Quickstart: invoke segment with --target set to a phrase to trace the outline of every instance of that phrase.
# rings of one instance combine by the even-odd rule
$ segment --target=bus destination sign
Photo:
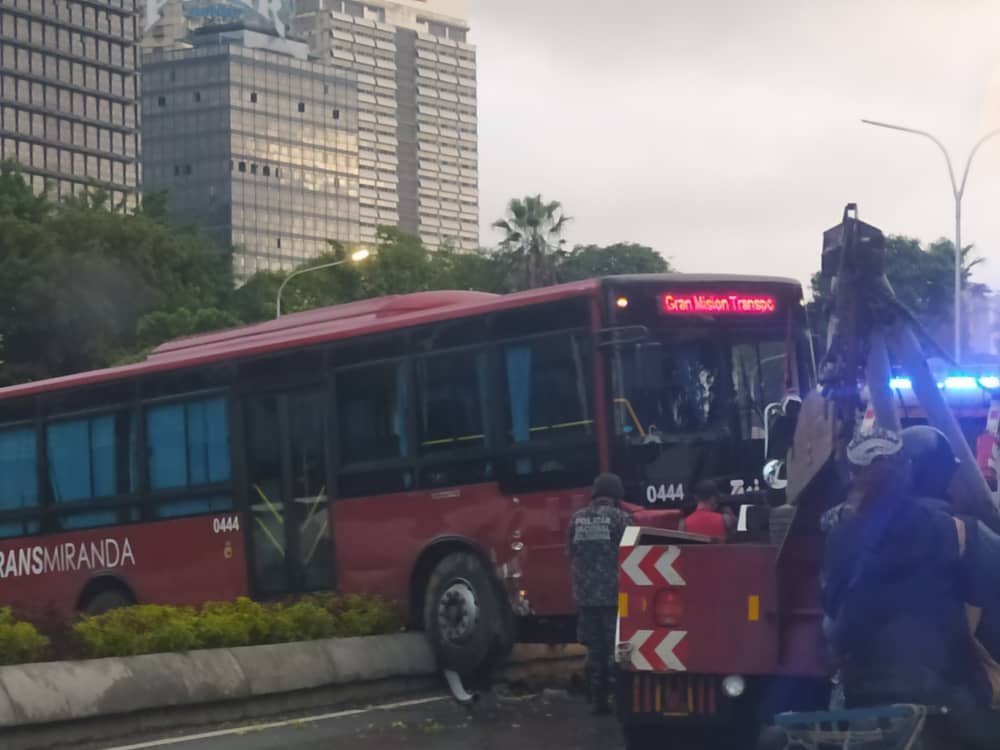
[[[695,292],[693,293],[669,293],[661,296],[661,309],[664,313],[674,315],[766,315],[776,312],[776,298],[770,295],[737,293],[723,294],[708,292]]]

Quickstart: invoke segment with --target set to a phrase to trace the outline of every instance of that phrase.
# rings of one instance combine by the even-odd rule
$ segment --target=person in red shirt
[[[697,483],[692,491],[698,507],[682,522],[681,530],[719,539],[725,541],[735,525],[735,519],[731,511],[720,512],[718,509],[720,496],[717,486],[712,480],[702,480]]]

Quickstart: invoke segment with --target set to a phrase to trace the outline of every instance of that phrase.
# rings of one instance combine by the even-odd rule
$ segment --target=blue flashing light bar
[[[970,390],[980,387],[975,377],[967,376],[948,376],[944,382],[944,388],[951,390]]]
[[[977,377],[965,375],[947,376],[943,382],[938,382],[938,387],[953,391],[985,389],[990,390],[1000,389],[1000,376],[987,376]],[[905,377],[892,377],[889,382],[889,387],[893,390],[912,390],[912,381]]]

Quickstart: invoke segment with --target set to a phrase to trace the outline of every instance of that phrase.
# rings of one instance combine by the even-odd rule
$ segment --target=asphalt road
[[[392,704],[243,726],[218,728],[158,739],[116,743],[100,746],[104,750],[319,750],[363,748],[367,750],[550,750],[623,750],[621,735],[614,717],[592,717],[583,699],[560,693],[545,693],[516,699],[500,699],[488,694],[472,711],[459,706],[446,696],[436,695]]]

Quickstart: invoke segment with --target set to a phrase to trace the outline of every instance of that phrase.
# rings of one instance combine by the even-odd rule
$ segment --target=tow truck
[[[631,526],[622,539],[619,554],[619,612],[616,637],[616,705],[629,750],[663,747],[682,739],[692,747],[702,741],[712,748],[752,746],[760,728],[779,716],[804,737],[830,704],[831,674],[821,630],[820,578],[823,544],[819,515],[842,500],[846,482],[846,446],[856,429],[873,427],[900,430],[902,378],[892,376],[891,359],[903,368],[910,416],[918,408],[921,419],[945,432],[961,462],[956,481],[965,500],[984,514],[996,516],[994,496],[980,469],[995,468],[1000,407],[989,393],[987,426],[978,442],[978,462],[927,361],[939,352],[896,298],[884,274],[884,233],[859,219],[856,204],[847,204],[840,223],[823,234],[822,272],[834,278],[825,354],[818,368],[818,386],[801,399],[792,393],[765,409],[766,455],[760,478],[770,491],[783,497],[775,504],[755,502],[759,494],[739,499],[739,532],[726,543],[669,530]],[[886,720],[919,732],[925,713],[896,707]],[[987,392],[1000,385],[994,378],[971,378],[971,389]],[[857,721],[878,724],[879,717],[866,715]]]

